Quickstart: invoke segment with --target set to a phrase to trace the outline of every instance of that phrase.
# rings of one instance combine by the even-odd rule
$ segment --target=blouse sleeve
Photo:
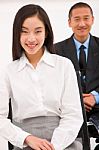
[[[78,86],[77,79],[74,67],[72,63],[69,60],[65,62],[64,63],[65,68],[64,66],[65,71],[64,76],[64,90],[61,102],[61,117],[59,125],[54,131],[51,142],[52,142],[55,148],[55,150],[62,150],[66,148],[75,141],[75,140],[82,125],[83,121],[82,111],[79,92]]]
[[[11,123],[12,122],[8,119],[9,105],[9,100],[11,92],[11,90],[10,83],[8,78],[7,73],[3,68],[1,71],[0,69],[0,136],[2,137],[13,144],[14,145],[18,147],[23,148],[24,139],[30,134],[26,132],[25,132],[18,127]]]

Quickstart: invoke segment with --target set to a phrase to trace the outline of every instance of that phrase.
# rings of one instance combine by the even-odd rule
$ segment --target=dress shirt
[[[52,142],[56,150],[62,150],[66,147],[73,143],[78,134],[79,131],[83,122],[82,111],[79,94],[76,75],[74,68],[70,60],[66,58],[54,54],[50,54],[46,49],[35,69],[30,63],[24,54],[19,60],[14,61],[8,65],[4,71],[1,71],[0,76],[0,135],[7,139],[13,144],[21,148],[23,147],[24,140],[29,133],[22,130],[18,127],[14,125],[7,119],[8,111],[9,98],[11,98],[13,118],[16,122],[20,122],[24,119],[32,117],[43,116],[61,116],[60,122],[58,127],[54,130],[51,142]]]
[[[88,53],[88,49],[90,37],[90,34],[87,39],[83,44],[86,48],[84,49],[86,56],[86,63],[87,61]],[[79,49],[82,44],[83,43],[81,43],[74,38],[75,46],[76,46],[78,61],[79,59],[79,57],[80,49]],[[96,104],[99,104],[99,93],[94,90],[95,91],[90,92],[94,95],[96,102]]]

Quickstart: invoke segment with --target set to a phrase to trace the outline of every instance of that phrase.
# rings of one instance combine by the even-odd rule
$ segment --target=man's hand
[[[25,144],[26,144],[34,150],[55,150],[52,144],[45,139],[43,139],[30,135],[28,136],[27,136],[25,140]]]
[[[90,112],[96,103],[94,95],[93,96],[90,92],[90,94],[83,94],[83,99],[85,108],[87,112]]]

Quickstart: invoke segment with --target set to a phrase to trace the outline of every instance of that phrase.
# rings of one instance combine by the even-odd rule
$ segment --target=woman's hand
[[[52,144],[45,139],[43,139],[30,135],[28,136],[27,136],[24,142],[26,143],[24,144],[26,144],[34,150],[55,150]]]

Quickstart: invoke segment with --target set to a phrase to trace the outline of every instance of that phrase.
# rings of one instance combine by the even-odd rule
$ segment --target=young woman
[[[83,122],[82,112],[79,93],[76,76],[73,65],[70,60],[54,54],[53,43],[53,34],[51,26],[50,21],[45,11],[40,6],[31,4],[22,7],[16,14],[13,26],[13,46],[12,50],[13,56],[13,62],[8,65],[0,74],[0,135],[6,139],[15,146],[13,150],[18,150],[23,149],[28,150],[32,149],[37,150],[57,150],[70,149],[72,146],[77,136]],[[12,116],[13,124],[7,118],[9,110],[9,99],[11,99],[12,111]],[[77,150],[77,147],[74,149]]]

